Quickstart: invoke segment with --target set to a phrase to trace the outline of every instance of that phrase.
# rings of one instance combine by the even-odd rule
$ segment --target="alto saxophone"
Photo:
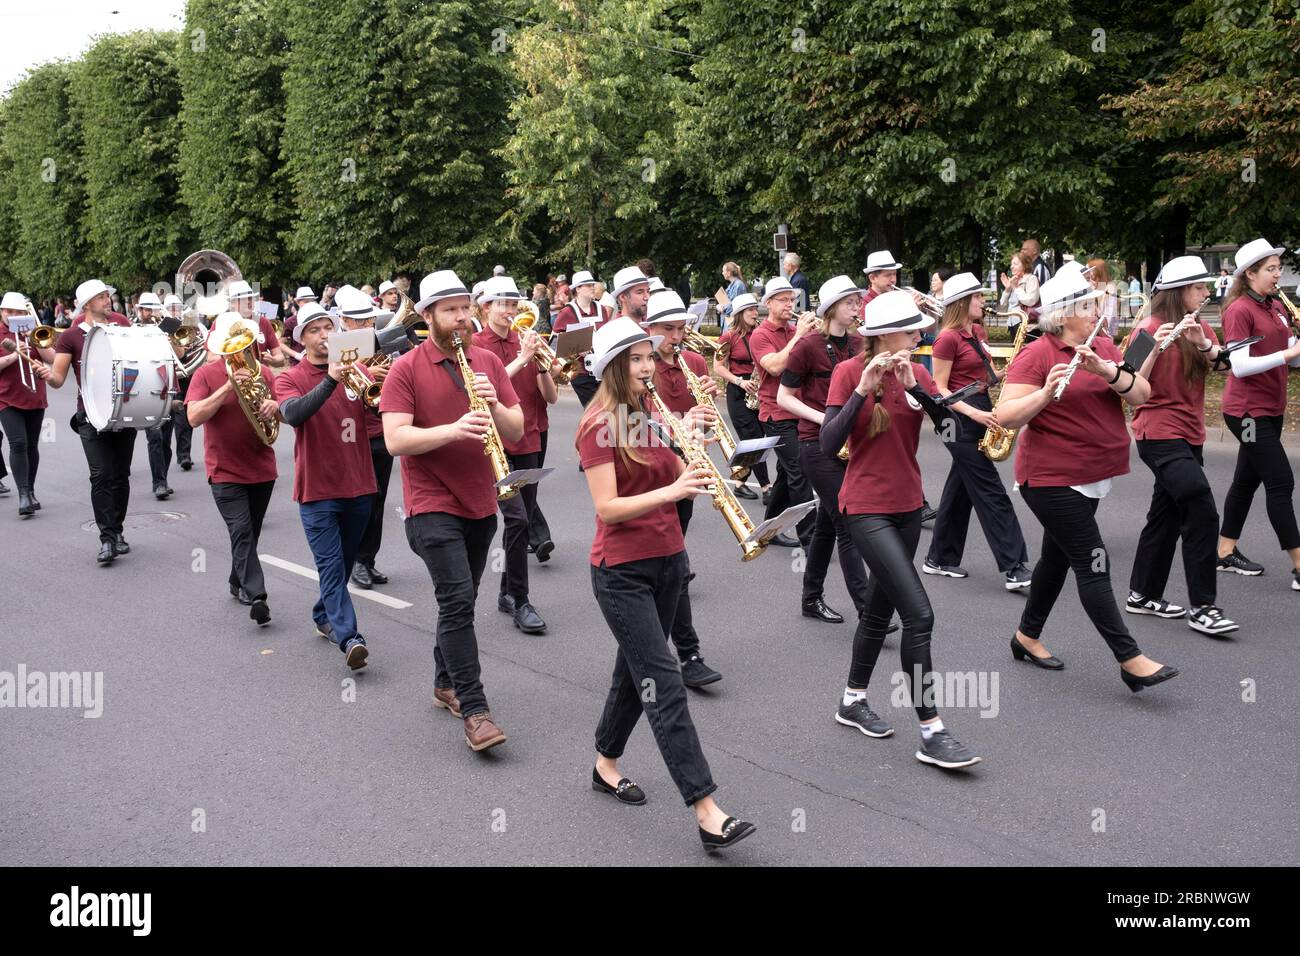
[[[660,397],[652,381],[647,381],[646,386],[653,405],[668,429],[688,468],[697,467],[707,470],[711,474],[712,496],[714,506],[721,514],[742,549],[742,561],[750,561],[762,554],[767,545],[745,541],[755,529],[755,525],[733,494],[703,447],[690,435],[689,430],[682,421],[676,418]]]
[[[1012,452],[1018,433],[1016,429],[1005,428],[998,425],[990,425],[978,444],[978,448],[990,461],[999,462],[1006,460]],[[1005,368],[1009,368],[1018,353],[1024,345],[1028,323],[1026,314],[1017,308],[1012,310],[1021,316],[1013,343],[1012,353],[1009,357]],[[996,408],[996,401],[991,398],[991,404]],[[997,387],[1000,398],[1001,383]]]
[[[504,447],[494,421],[490,417],[490,411],[485,400],[478,396],[475,390],[476,373],[469,364],[465,350],[465,346],[459,334],[454,334],[453,338],[459,367],[464,381],[471,411],[480,411],[489,412],[488,432],[483,437],[484,453],[489,459],[497,486],[497,500],[502,502],[517,495],[520,485],[500,485],[501,481],[509,474],[510,470]]]
[[[729,461],[735,453],[737,441],[723,418],[714,398],[704,391],[702,380],[687,364],[682,353],[682,346],[673,346],[678,365],[682,371],[692,396],[697,405],[706,405],[712,408],[716,416],[715,429],[720,449],[725,458]],[[744,482],[752,470],[748,467],[738,466],[732,468],[731,475],[734,481]]]

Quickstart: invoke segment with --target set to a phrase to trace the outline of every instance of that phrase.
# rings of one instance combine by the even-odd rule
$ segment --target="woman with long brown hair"
[[[712,372],[726,382],[726,401],[728,413],[739,440],[763,438],[763,431],[757,412],[758,379],[755,375],[755,365],[749,339],[758,324],[758,303],[752,294],[744,293],[731,302],[731,319],[719,340],[712,364]],[[772,486],[765,461],[761,461],[751,468],[751,473],[758,482],[766,504]],[[743,482],[736,485],[735,492],[738,497],[755,499],[759,496]],[[745,403],[751,399],[755,404],[753,410]]]
[[[624,804],[641,805],[647,801],[642,789],[619,772],[618,761],[643,710],[666,765],[686,804],[694,810],[702,844],[709,851],[731,846],[754,832],[754,825],[726,815],[710,796],[716,789],[689,711],[681,671],[667,645],[688,563],[676,502],[708,492],[709,470],[685,465],[651,430],[644,402],[655,368],[654,352],[662,337],[647,335],[632,318],[618,317],[597,330],[593,339],[592,373],[600,383],[579,424],[576,443],[596,513],[596,529],[590,556],[592,584],[596,600],[619,647],[612,682],[596,732],[596,760],[592,775],[592,790],[611,795]]]
[[[1186,615],[1190,628],[1213,636],[1237,631],[1238,625],[1224,616],[1216,602],[1215,541],[1219,522],[1213,492],[1203,468],[1205,382],[1211,367],[1222,370],[1228,367],[1214,332],[1205,319],[1193,318],[1209,297],[1210,276],[1199,256],[1180,256],[1165,264],[1156,279],[1150,314],[1138,328],[1151,333],[1162,347],[1149,376],[1151,398],[1133,412],[1132,429],[1140,458],[1155,478],[1151,502],[1134,560],[1126,612],[1178,620]],[[1191,610],[1167,602],[1164,595],[1179,538]],[[1177,342],[1164,349],[1169,336],[1177,332]]]
[[[1284,250],[1258,238],[1237,251],[1234,283],[1224,303],[1222,327],[1227,342],[1259,335],[1263,340],[1232,356],[1232,374],[1225,385],[1222,408],[1225,421],[1240,444],[1234,478],[1226,496],[1218,546],[1218,570],[1254,576],[1263,573],[1264,567],[1242,556],[1237,547],[1254,495],[1261,483],[1265,486],[1268,517],[1281,548],[1288,552],[1293,564],[1292,590],[1300,590],[1300,536],[1292,500],[1295,479],[1280,438],[1287,401],[1288,366],[1300,368],[1300,345],[1278,296],[1281,273],[1280,255]]]

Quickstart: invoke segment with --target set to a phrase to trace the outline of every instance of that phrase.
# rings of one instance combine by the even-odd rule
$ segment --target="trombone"
[[[33,358],[28,352],[33,349],[39,350],[52,347],[56,336],[55,329],[42,325],[31,300],[27,297],[26,304],[27,314],[35,324],[30,331],[15,334],[15,342],[4,342],[4,351],[14,351],[19,357],[19,380],[22,385],[32,391],[37,390],[39,380],[35,371],[39,357]]]

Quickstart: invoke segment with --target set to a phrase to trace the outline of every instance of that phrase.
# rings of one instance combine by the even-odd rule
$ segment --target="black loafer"
[[[821,598],[811,601],[802,602],[802,616],[815,619],[825,622],[837,624],[843,623],[844,619],[842,615],[827,606]]]
[[[155,485],[153,489],[153,493],[158,500],[165,500],[171,496],[174,493],[172,489],[164,484],[159,485]]]
[[[740,484],[734,490],[734,494],[739,498],[757,500],[759,496],[754,490],[743,484]]]
[[[546,623],[530,603],[525,603],[516,607],[513,616],[514,626],[525,634],[538,634],[546,632]]]
[[[266,626],[270,623],[271,616],[267,602],[260,598],[251,602],[250,611],[250,619],[254,621],[259,627]]]
[[[243,606],[253,607],[254,602],[247,592],[242,588],[240,588],[235,596],[240,604]]]
[[[537,545],[534,553],[538,562],[543,563],[548,561],[555,547],[554,542],[549,539]]]
[[[1014,658],[1019,661],[1027,660],[1036,666],[1046,669],[1059,670],[1064,668],[1064,663],[1055,656],[1049,656],[1045,658],[1040,658],[1034,655],[1019,642],[1014,634],[1009,644]]]
[[[192,469],[193,465],[192,461],[189,458],[178,463],[183,471],[188,471]]]
[[[355,565],[350,579],[359,587],[367,590],[372,589],[374,582],[368,568],[360,564]]]
[[[374,585],[383,585],[389,583],[389,578],[385,575],[377,570],[373,564],[366,565],[366,569],[369,573],[370,578]]]
[[[29,491],[29,497],[34,511],[40,511],[42,507],[41,502],[36,497],[33,491]]]
[[[125,555],[130,553],[130,546],[122,534],[118,534],[113,545],[114,551],[117,556]]]
[[[611,786],[602,779],[594,767],[592,777],[592,791],[606,793],[616,798],[619,802],[630,805],[644,805],[647,801],[645,793],[638,785],[626,778],[621,778],[616,786]]]
[[[507,594],[500,594],[498,598],[498,609],[500,612],[513,615],[515,612],[515,602],[513,597]]]
[[[756,825],[729,816],[724,822],[721,835],[712,834],[702,828],[699,828],[700,839],[706,851],[712,852],[729,847],[739,842],[752,834],[756,831]]]
[[[101,542],[97,558],[97,562],[101,564],[111,564],[116,556],[116,552],[112,542]]]
[[[768,543],[774,546],[790,548],[799,548],[801,545],[797,538],[794,538],[787,534],[781,533],[771,539]]]

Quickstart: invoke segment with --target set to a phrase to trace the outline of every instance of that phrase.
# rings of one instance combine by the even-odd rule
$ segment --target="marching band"
[[[687,530],[700,495],[723,512],[748,560],[770,545],[804,549],[800,613],[825,623],[844,623],[823,592],[835,552],[856,616],[848,673],[832,719],[873,739],[895,734],[871,680],[888,633],[901,627],[898,653],[919,728],[916,760],[947,769],[967,769],[982,759],[946,726],[935,701],[932,645],[953,623],[936,613],[921,574],[959,578],[972,510],[1008,589],[1026,596],[1009,644],[1014,659],[1056,672],[1066,665],[1048,646],[1048,622],[1072,571],[1081,606],[1119,664],[1121,681],[1134,693],[1177,677],[1179,670],[1143,654],[1121,615],[1097,512],[1129,469],[1130,441],[1155,481],[1123,610],[1176,621],[1211,637],[1239,630],[1218,604],[1216,572],[1265,573],[1239,549],[1246,516],[1262,484],[1269,522],[1300,591],[1300,538],[1293,501],[1294,476],[1282,442],[1289,368],[1300,367],[1300,312],[1279,289],[1282,250],[1259,238],[1239,249],[1219,335],[1201,314],[1213,279],[1198,256],[1176,256],[1161,268],[1149,307],[1121,349],[1111,337],[1102,287],[1074,267],[1021,289],[1020,334],[1005,366],[995,367],[984,326],[986,290],[971,272],[947,277],[939,299],[896,286],[899,265],[887,249],[869,254],[866,289],[844,274],[822,283],[815,310],[795,316],[796,291],[784,277],[731,299],[729,323],[716,342],[687,329],[694,319],[680,297],[635,265],[618,270],[610,287],[616,310],[598,303],[596,276],[579,270],[550,330],[554,336],[591,333],[574,356],[540,333],[515,279],[499,273],[470,290],[452,270],[430,272],[407,299],[405,282],[383,281],[376,297],[350,285],[332,286],[328,310],[305,285],[281,334],[237,269],[211,298],[141,293],[132,320],[112,309],[113,288],[94,278],[77,287],[75,324],[56,335],[41,331],[27,297],[11,290],[0,301],[0,419],[24,521],[42,509],[35,490],[48,389],[77,381],[76,431],[86,459],[101,565],[130,552],[124,533],[136,432],[145,430],[155,497],[166,500],[174,434],[178,464],[188,471],[191,429],[203,426],[204,465],[211,494],[230,537],[229,591],[257,627],[271,623],[268,589],[257,546],[278,477],[274,446],[282,424],[294,430],[292,492],[320,582],[313,631],[336,646],[353,672],[371,657],[348,588],[386,585],[377,563],[393,461],[399,458],[407,545],[425,563],[438,607],[431,702],[454,717],[469,748],[485,752],[508,739],[488,704],[474,613],[500,513],[503,551],[497,605],[525,635],[548,631],[530,588],[528,553],[545,563],[556,549],[539,503],[552,407],[569,383],[584,408],[573,443],[596,515],[589,558],[592,594],[617,646],[611,683],[596,729],[592,789],[634,806],[649,798],[618,766],[642,712],[706,850],[728,848],[756,829],[719,808],[687,694],[723,679],[704,662],[691,599]],[[1223,418],[1239,446],[1221,517],[1204,462],[1206,386],[1214,372],[1224,375]],[[917,566],[922,524],[930,519],[916,450],[927,419],[952,459],[927,552]],[[1014,487],[1043,530],[1034,562],[997,462],[1014,453]],[[738,451],[721,471],[706,449],[768,438],[775,467]],[[1188,606],[1169,600],[1170,573],[1180,541]],[[936,333],[931,371],[913,359],[925,332]],[[760,498],[764,521],[756,525],[736,500]]]

